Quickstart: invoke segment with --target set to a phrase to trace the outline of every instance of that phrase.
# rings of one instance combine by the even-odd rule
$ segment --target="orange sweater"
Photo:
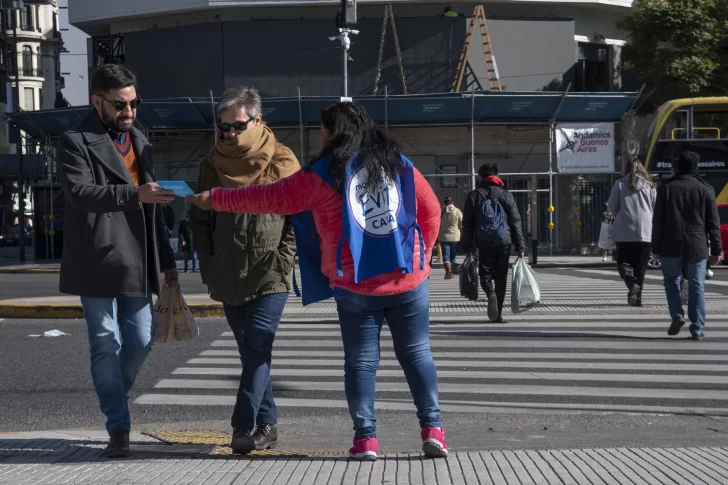
[[[112,138],[115,146],[117,149],[130,175],[133,185],[138,186],[139,184],[139,170],[138,163],[131,141],[131,136],[127,133],[122,133],[119,138]]]

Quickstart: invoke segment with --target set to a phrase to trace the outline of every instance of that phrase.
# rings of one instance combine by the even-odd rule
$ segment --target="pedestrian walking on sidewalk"
[[[444,200],[445,207],[442,212],[440,228],[438,239],[442,249],[444,267],[446,272],[445,279],[455,279],[454,273],[457,268],[456,262],[458,246],[460,242],[463,217],[462,212],[455,206],[451,197],[446,197]]]
[[[63,134],[58,143],[59,173],[66,200],[63,250],[60,279],[60,292],[80,296],[89,337],[92,379],[111,440],[102,455],[109,457],[129,456],[130,418],[128,400],[135,379],[152,347],[153,325],[152,294],[160,294],[159,273],[164,270],[165,284],[170,285],[178,280],[174,254],[170,245],[160,206],[175,199],[172,192],[162,190],[155,181],[151,156],[152,147],[142,133],[133,126],[140,101],[136,93],[136,76],[124,66],[107,64],[98,68],[91,81],[93,107],[77,127]]]
[[[193,241],[190,226],[190,214],[188,210],[185,218],[179,223],[178,238],[180,247],[184,257],[184,270],[186,274],[188,271],[188,263],[192,260],[192,272],[195,273],[197,268],[197,254],[193,245]]]
[[[190,216],[192,232],[199,259],[202,280],[208,287],[212,299],[222,302],[227,321],[236,339],[243,369],[231,422],[233,433],[231,446],[235,453],[244,453],[277,447],[277,415],[270,376],[273,343],[292,285],[293,266],[296,249],[291,217],[273,214],[268,209],[256,213],[234,214],[191,207]],[[261,98],[256,90],[244,87],[225,90],[218,106],[220,136],[210,153],[201,162],[197,186],[202,192],[221,187],[231,189],[269,185],[294,174],[300,170],[300,163],[291,150],[279,143],[270,128],[263,122]]]
[[[661,261],[666,295],[672,323],[667,335],[676,336],[685,323],[683,307],[680,296],[682,275],[686,278],[688,285],[688,317],[691,324],[689,329],[693,340],[705,339],[705,304],[704,285],[709,257],[715,265],[720,261],[721,247],[720,224],[714,191],[711,186],[702,179],[698,173],[699,155],[693,152],[685,152],[673,163],[672,178],[662,183],[658,189],[653,221],[652,248],[655,260]]]
[[[328,106],[321,111],[321,158],[302,171],[273,185],[233,189],[214,189],[189,199],[203,210],[213,209],[218,212],[295,214],[296,239],[302,276],[304,305],[334,296],[337,304],[345,356],[345,389],[355,432],[350,457],[361,460],[376,460],[378,449],[375,418],[375,378],[379,362],[380,334],[385,319],[390,329],[396,355],[405,373],[417,410],[425,456],[442,457],[447,455],[444,431],[441,427],[437,375],[430,349],[428,276],[432,269],[427,263],[438,233],[441,212],[437,199],[428,182],[385,133],[377,128],[361,104],[340,102]]]
[[[525,242],[523,234],[521,217],[513,195],[505,189],[503,181],[498,177],[499,167],[494,163],[486,163],[479,168],[480,181],[477,189],[467,195],[463,213],[462,247],[468,253],[478,251],[480,281],[488,302],[488,317],[492,322],[503,323],[502,310],[505,297],[511,251],[513,247],[520,258],[525,254]]]
[[[608,211],[614,215],[613,230],[613,239],[616,245],[616,254],[619,274],[628,288],[628,305],[641,307],[645,275],[651,252],[652,228],[653,213],[656,197],[655,185],[644,166],[638,159],[632,159],[625,165],[624,176],[614,184],[608,203]]]

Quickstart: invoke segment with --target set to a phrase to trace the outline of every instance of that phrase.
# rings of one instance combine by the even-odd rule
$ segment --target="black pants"
[[[641,295],[644,284],[644,281],[651,250],[651,244],[646,242],[617,242],[617,259],[618,269],[620,276],[624,281],[630,292],[636,284],[640,288],[638,295],[641,300]]]
[[[483,245],[479,247],[479,273],[481,285],[488,298],[494,290],[496,295],[498,304],[498,315],[501,316],[506,290],[507,281],[509,269],[509,261],[511,250],[511,243],[492,243],[488,245]]]

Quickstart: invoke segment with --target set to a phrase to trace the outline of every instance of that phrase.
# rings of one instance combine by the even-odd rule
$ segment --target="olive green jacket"
[[[212,299],[231,305],[241,305],[265,295],[290,292],[292,285],[292,273],[296,250],[292,219],[284,216],[269,214],[239,214],[204,211],[194,206],[190,209],[190,224],[198,255],[203,283],[207,285]],[[197,193],[223,186],[213,166],[203,160],[200,166],[197,189]]]

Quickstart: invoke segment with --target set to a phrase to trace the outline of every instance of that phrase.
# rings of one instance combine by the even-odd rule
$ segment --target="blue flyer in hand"
[[[194,195],[194,193],[185,181],[157,181],[157,184],[164,190],[168,190],[173,192],[175,196],[181,197],[185,197]]]

